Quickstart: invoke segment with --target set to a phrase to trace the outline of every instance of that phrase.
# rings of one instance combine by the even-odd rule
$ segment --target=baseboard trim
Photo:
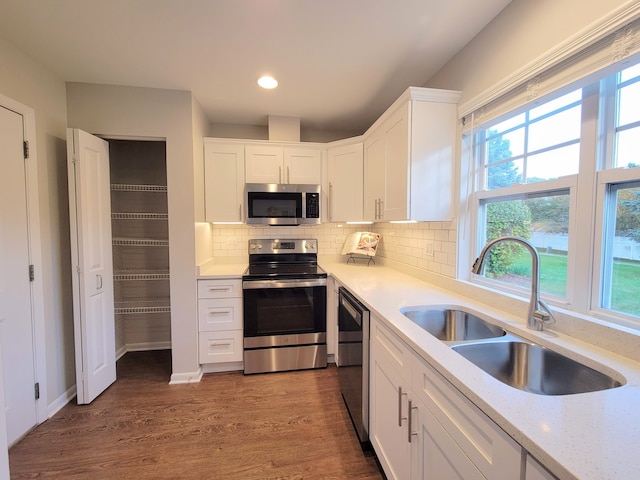
[[[193,372],[179,373],[173,373],[170,380],[169,385],[183,384],[196,383],[200,382],[203,374],[203,370],[201,366],[197,371]]]
[[[66,391],[53,402],[47,406],[47,411],[48,419],[51,418],[76,397],[77,393],[76,385],[74,385]]]
[[[124,346],[125,352],[138,351],[160,350],[164,350],[171,349],[171,341],[164,341],[162,342],[155,342],[133,343],[129,343]]]
[[[243,362],[230,362],[218,363],[202,364],[201,368],[204,374],[211,373],[215,373],[235,371],[243,371]]]

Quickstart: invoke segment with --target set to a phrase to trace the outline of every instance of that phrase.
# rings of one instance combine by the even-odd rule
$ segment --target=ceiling
[[[117,0],[1,0],[0,35],[66,81],[190,90],[203,107],[210,122],[246,125],[267,125],[267,115],[299,117],[302,128],[361,133],[409,86],[421,86],[503,9],[511,0]],[[256,79],[265,72],[274,75],[280,82],[278,89],[267,91],[257,86]]]

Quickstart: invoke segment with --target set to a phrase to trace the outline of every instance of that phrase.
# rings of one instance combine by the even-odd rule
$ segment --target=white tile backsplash
[[[423,222],[408,224],[393,224],[381,223],[370,225],[352,225],[328,223],[315,226],[281,227],[258,227],[243,225],[212,225],[212,254],[215,259],[223,260],[227,257],[243,257],[247,255],[248,240],[252,238],[317,238],[319,245],[319,255],[340,255],[346,236],[357,231],[371,231],[382,235],[376,256],[388,259],[431,272],[455,278],[456,264],[456,237],[455,222]]]
[[[456,273],[456,229],[455,222],[421,222],[419,223],[397,224],[380,223],[372,226],[372,231],[382,234],[382,239],[377,254],[382,257],[415,267],[420,269],[454,278]]]
[[[318,240],[319,248],[319,255],[340,255],[346,236],[361,229],[355,226],[338,224],[326,224],[311,226],[285,227],[270,227],[239,225],[213,225],[212,253],[214,258],[229,257],[242,257],[248,255],[248,240],[255,238],[277,239],[298,238],[312,238]]]

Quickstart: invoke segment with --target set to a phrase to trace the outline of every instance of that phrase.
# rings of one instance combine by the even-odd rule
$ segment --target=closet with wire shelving
[[[170,288],[166,158],[166,146],[165,141],[109,140],[113,266],[115,327],[116,333],[116,349],[119,356],[131,350],[170,349]]]

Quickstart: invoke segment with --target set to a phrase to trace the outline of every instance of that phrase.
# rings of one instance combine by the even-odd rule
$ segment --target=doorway
[[[2,172],[0,179],[0,339],[1,343],[5,410],[0,413],[5,418],[6,430],[6,446],[13,444],[39,423],[46,419],[47,413],[45,370],[43,277],[39,233],[37,170],[35,148],[35,116],[33,110],[6,97],[0,96],[0,161]]]
[[[113,249],[115,320],[117,359],[129,351],[170,349],[171,345],[171,325],[169,275],[169,252],[166,147],[165,141],[107,139],[109,144]]]

